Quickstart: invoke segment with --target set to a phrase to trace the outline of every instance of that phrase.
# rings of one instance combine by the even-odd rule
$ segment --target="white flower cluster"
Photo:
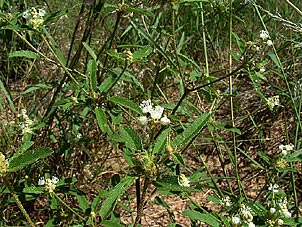
[[[8,167],[8,161],[2,153],[0,151],[0,177],[5,175],[7,171]]]
[[[53,176],[52,177],[51,179],[49,178],[40,177],[38,181],[38,185],[40,186],[44,186],[45,184],[45,190],[49,192],[50,193],[54,192],[54,191],[59,180],[57,177]]]
[[[239,210],[239,212],[233,216],[232,216],[231,220],[231,224],[234,226],[242,226],[255,227],[255,224],[253,222],[253,217],[251,208],[243,204],[241,204]]]
[[[280,146],[279,144],[279,150],[280,150],[282,155],[285,156],[289,153],[287,152],[290,152],[294,150],[294,145],[292,144],[285,145],[281,144]]]
[[[267,226],[272,227],[278,226],[282,226],[284,223],[284,218],[289,218],[292,216],[287,207],[287,201],[286,197],[274,201],[271,205],[266,222]],[[271,191],[277,194],[279,186],[276,184],[270,184],[268,188]]]
[[[178,184],[183,187],[190,187],[190,182],[188,178],[183,174],[180,174],[178,177]]]
[[[280,187],[276,184],[270,184],[268,188],[268,190],[272,191],[274,193],[278,193],[278,188]]]
[[[276,106],[280,106],[280,102],[278,94],[277,96],[274,96],[267,99],[267,104],[270,110],[274,110],[272,109]]]
[[[158,122],[158,121],[163,125],[165,126],[170,124],[170,120],[166,115],[162,116],[164,111],[164,108],[160,106],[157,106],[153,107],[150,99],[145,101],[144,101],[140,104],[140,108],[141,108],[143,113],[146,114],[150,114],[151,118],[156,122]],[[146,116],[142,116],[138,117],[138,120],[141,125],[147,125],[148,121],[148,117]]]
[[[232,207],[233,205],[233,204],[230,197],[228,196],[225,197],[221,200],[221,204],[226,207]]]
[[[22,130],[22,134],[24,135],[26,133],[32,134],[32,130],[31,126],[33,125],[33,121],[28,117],[27,112],[25,109],[22,109],[21,112],[22,118],[23,116],[23,121],[20,125],[20,127]]]
[[[26,19],[28,26],[32,27],[34,29],[40,29],[43,25],[44,21],[43,17],[44,17],[46,13],[43,9],[37,9],[33,7],[32,8],[27,10],[24,12],[23,13],[23,17]]]
[[[279,205],[278,203],[280,209],[280,213],[286,218],[290,218],[291,217],[291,213],[288,211],[287,204],[287,200],[285,197],[283,200],[279,201]]]
[[[272,40],[269,39],[269,33],[267,31],[263,30],[261,30],[260,33],[260,38],[264,41],[266,41],[266,43],[268,46],[272,46],[273,44]]]

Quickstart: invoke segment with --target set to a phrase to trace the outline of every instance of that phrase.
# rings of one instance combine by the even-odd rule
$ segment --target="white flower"
[[[231,207],[233,204],[229,196],[227,196],[221,200],[222,204],[227,207]]]
[[[263,30],[261,30],[260,33],[260,38],[264,40],[268,39],[269,37],[269,35],[267,31]]]
[[[291,217],[291,213],[288,211],[287,206],[287,201],[285,197],[278,205],[279,205],[280,211],[284,216],[284,217],[289,218]]]
[[[253,214],[252,216],[251,212],[252,211],[250,207],[246,206],[243,204],[241,204],[239,211],[240,213],[247,222],[252,222],[253,218]]]
[[[159,120],[161,117],[163,113],[164,109],[163,107],[159,106],[155,106],[155,108],[152,108],[152,110],[148,112],[151,114],[151,118],[155,120]]]
[[[165,116],[161,118],[160,121],[161,125],[166,126],[170,124],[170,119],[166,116]]]
[[[23,117],[26,116],[27,116],[27,112],[26,109],[21,109],[21,114],[22,112]]]
[[[26,19],[29,19],[27,18],[31,17],[31,15],[28,10],[24,12],[23,11],[22,17]]]
[[[281,213],[283,213],[283,214],[286,218],[290,218],[292,216],[291,213],[287,210]]]
[[[267,99],[267,104],[270,110],[274,110],[272,109],[276,106],[279,106],[280,105],[279,96],[277,95],[278,96],[274,96]]]
[[[139,123],[142,125],[147,125],[148,121],[148,118],[145,116],[141,116],[137,118]]]
[[[272,214],[276,213],[276,209],[274,208],[270,208],[270,213]]]
[[[278,225],[281,226],[283,225],[284,221],[282,219],[278,219],[277,222]]]
[[[38,185],[40,186],[44,186],[45,184],[45,190],[49,192],[49,193],[54,192],[54,191],[59,180],[57,177],[53,176],[52,177],[50,180],[49,178],[45,179],[44,177],[40,177],[38,181]]]
[[[259,71],[260,73],[264,73],[266,70],[266,68],[265,67],[261,67]]]
[[[285,145],[281,144],[280,146],[279,144],[279,149],[281,150],[281,154],[285,156],[286,154],[287,156],[287,153],[294,150],[294,145],[292,144]]]
[[[272,46],[273,44],[272,40],[267,40],[266,44],[269,46]]]
[[[241,222],[240,216],[238,215],[234,216],[233,216],[231,220],[231,222],[235,225],[239,225]]]
[[[151,101],[150,99],[145,101],[144,101],[140,104],[140,108],[141,108],[143,113],[150,113],[150,110],[151,112],[153,108],[152,107]]]
[[[277,193],[278,192],[278,188],[279,188],[278,184],[273,184],[275,185],[270,184],[268,188],[268,190],[272,191],[273,193]]]
[[[60,181],[59,180],[57,177],[53,176],[52,176],[51,180],[53,184],[55,184]]]
[[[255,224],[253,222],[249,222],[248,225],[248,227],[255,227]]]
[[[183,174],[180,174],[178,177],[178,184],[183,187],[190,187],[190,182],[188,178]]]
[[[76,137],[78,138],[76,139],[80,139],[84,137],[83,136],[81,133],[77,133]]]
[[[41,9],[38,9],[38,13],[39,17],[42,17],[40,18],[44,17],[45,13],[46,14],[45,10]]]
[[[38,181],[38,185],[41,186],[45,185],[45,178],[44,177],[40,177]]]

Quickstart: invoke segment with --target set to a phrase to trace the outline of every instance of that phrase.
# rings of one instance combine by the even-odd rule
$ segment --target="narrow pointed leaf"
[[[4,85],[0,79],[0,92],[3,92],[10,106],[14,113],[16,113],[16,109],[9,93],[6,89]]]
[[[40,56],[34,52],[27,50],[21,50],[19,51],[14,51],[10,53],[9,52],[9,56],[10,58],[17,57],[22,57],[27,58],[36,59]]]
[[[199,134],[206,124],[211,115],[211,113],[205,113],[200,116],[192,123],[180,134],[173,140],[172,145],[173,148],[181,149],[182,148],[189,143]]]
[[[141,139],[138,134],[134,129],[129,126],[121,126],[120,128],[120,132],[122,139],[124,142],[127,148],[128,148],[135,151],[143,149],[142,148],[142,144]]]
[[[168,129],[164,130],[157,139],[153,149],[153,153],[156,154],[160,153],[163,149],[164,150],[167,144],[167,139],[171,130],[169,127]]]
[[[97,56],[93,50],[87,43],[83,42],[82,43],[83,45],[88,52],[95,61],[97,61]]]
[[[8,171],[11,172],[15,172],[23,168],[24,167],[29,165],[37,161],[38,159],[45,158],[52,154],[53,152],[51,149],[47,148],[37,148],[39,149],[28,151],[30,152],[22,153],[23,154],[13,156],[9,161]]]
[[[88,63],[87,69],[87,73],[86,73],[89,79],[89,84],[90,82],[89,86],[93,89],[91,90],[96,91],[97,85],[97,75],[96,77],[97,71],[96,73],[97,69],[97,64],[95,60],[90,60]]]
[[[110,98],[109,101],[113,103],[117,104],[121,106],[129,109],[139,114],[142,114],[142,111],[140,107],[135,103],[131,101],[130,100],[120,96],[114,96]]]
[[[105,113],[102,108],[96,107],[95,112],[98,124],[100,128],[103,133],[106,133],[108,129],[108,125],[107,120]]]
[[[113,189],[112,188],[108,194],[108,196],[104,202],[103,203],[100,209],[99,214],[101,216],[102,220],[106,219],[112,212],[114,209],[116,204],[116,200],[122,195],[126,192],[126,191],[134,182],[136,178],[137,177],[127,176],[126,177],[122,179],[120,183],[118,183]]]
[[[206,226],[219,227],[220,227],[220,223],[215,219],[214,218],[212,215],[198,212],[199,211],[191,210],[185,210],[183,213],[184,216],[188,216],[191,220],[197,220],[206,224],[208,225]]]

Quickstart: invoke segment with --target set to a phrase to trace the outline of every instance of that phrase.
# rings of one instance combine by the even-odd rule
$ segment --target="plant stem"
[[[137,226],[139,223],[141,219],[143,212],[144,203],[146,195],[147,190],[149,183],[149,178],[147,177],[145,177],[144,181],[144,185],[142,191],[142,193],[140,197],[140,201],[137,208],[137,214],[133,227],[137,227]]]
[[[53,192],[52,195],[54,195],[56,198],[57,199],[67,208],[74,214],[78,217],[83,220],[85,220],[85,218],[84,218],[73,210],[70,206],[63,201],[57,194]]]
[[[21,211],[22,213],[25,217],[27,221],[31,227],[35,227],[35,224],[33,222],[25,209],[22,204],[18,197],[14,192],[12,187],[10,183],[5,176],[3,179],[4,183],[9,190],[12,195],[14,198],[17,204],[17,205]]]

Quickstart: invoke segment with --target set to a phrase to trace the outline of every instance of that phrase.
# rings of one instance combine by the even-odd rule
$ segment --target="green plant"
[[[301,122],[300,43],[301,1],[214,1],[183,0],[177,1],[61,1],[60,5],[51,0],[40,6],[26,1],[16,3],[5,0],[0,2],[0,44],[4,47],[0,52],[1,67],[0,82],[1,93],[0,100],[0,177],[3,182],[0,192],[0,210],[10,211],[1,214],[0,225],[8,225],[53,226],[151,226],[157,223],[149,211],[153,204],[159,205],[165,214],[165,226],[297,226],[301,224],[299,176],[301,169]],[[181,219],[176,216],[172,201],[185,197],[186,209],[182,209]]]

